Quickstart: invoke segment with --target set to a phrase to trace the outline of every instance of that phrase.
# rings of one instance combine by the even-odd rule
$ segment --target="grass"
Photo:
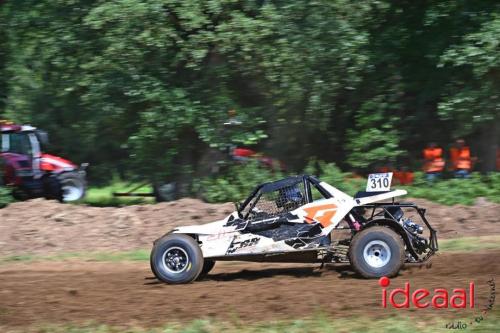
[[[8,256],[0,259],[0,263],[24,262],[43,261],[61,261],[74,259],[86,261],[105,262],[135,261],[149,261],[150,250],[140,249],[138,250],[115,252],[81,252],[65,253],[49,255],[32,255],[28,254]]]
[[[496,249],[500,248],[500,235],[494,235],[490,236],[468,237],[460,238],[439,240],[439,247],[440,251],[445,252],[460,252],[475,251],[487,249]]]
[[[101,187],[89,187],[88,191],[83,203],[88,205],[102,207],[131,205],[149,203],[153,203],[155,202],[154,198],[148,197],[117,197],[113,196],[113,193],[118,192],[126,192],[142,184],[139,183],[129,183],[118,181],[107,186]],[[138,193],[150,193],[153,191],[152,186],[148,184],[134,191]]]
[[[125,329],[116,327],[94,324],[89,324],[81,326],[71,325],[52,325],[34,328],[30,331],[41,333],[115,333],[119,332],[138,333],[215,333],[221,332],[230,333],[276,333],[280,332],[293,333],[327,333],[340,332],[365,333],[388,332],[398,333],[409,332],[421,332],[426,333],[451,331],[444,326],[449,322],[464,322],[469,323],[472,318],[458,318],[450,320],[438,316],[421,318],[414,316],[410,317],[396,316],[379,319],[352,317],[333,319],[324,314],[317,314],[312,317],[287,321],[280,321],[259,322],[257,318],[254,323],[246,324],[235,320],[228,322],[217,321],[212,319],[196,320],[186,324],[171,323],[162,327],[147,329],[138,327]],[[496,332],[500,324],[499,311],[495,309],[479,323],[468,324],[466,332]]]
[[[138,261],[149,261],[150,249],[139,249],[135,250],[118,252],[81,252],[65,253],[49,255],[40,255],[30,254],[14,255],[0,258],[0,264],[16,262],[51,261],[60,261],[76,259],[76,260],[102,262]],[[500,235],[489,236],[469,237],[451,239],[444,239],[439,241],[440,252],[462,252],[475,251],[500,248]]]

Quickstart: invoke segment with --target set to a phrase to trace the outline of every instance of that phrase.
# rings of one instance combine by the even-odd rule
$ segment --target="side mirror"
[[[42,130],[36,130],[36,132],[35,133],[42,147],[46,147],[49,143],[49,137],[47,132]]]

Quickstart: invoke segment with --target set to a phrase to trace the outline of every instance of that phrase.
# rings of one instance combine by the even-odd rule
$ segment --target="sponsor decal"
[[[305,218],[307,223],[315,222],[319,222],[323,227],[327,227],[332,223],[331,221],[337,211],[337,206],[334,204],[327,204],[323,205],[319,205],[302,209],[306,212]]]
[[[237,237],[235,236],[228,249],[226,254],[231,254],[243,248],[255,246],[259,241],[260,239],[259,237],[255,237],[250,239],[248,239],[241,241],[237,241],[236,239]]]

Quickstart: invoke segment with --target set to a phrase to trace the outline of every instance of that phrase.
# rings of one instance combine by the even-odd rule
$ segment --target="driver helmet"
[[[290,186],[279,190],[279,196],[277,204],[278,207],[285,207],[290,210],[297,208],[303,204],[303,196],[298,186],[294,185],[295,186]]]

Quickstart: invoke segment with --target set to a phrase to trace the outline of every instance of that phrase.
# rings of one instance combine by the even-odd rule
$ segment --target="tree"
[[[482,132],[480,140],[481,146],[482,167],[483,171],[494,171],[496,167],[496,155],[500,140],[500,59],[499,55],[500,47],[500,12],[492,12],[482,25],[478,31],[465,35],[462,42],[449,48],[443,55],[441,59],[441,66],[451,65],[456,68],[455,79],[448,84],[447,94],[439,106],[440,115],[445,119],[452,121],[460,125],[456,127],[455,135],[466,135],[478,130]],[[500,9],[500,5],[495,8]]]

